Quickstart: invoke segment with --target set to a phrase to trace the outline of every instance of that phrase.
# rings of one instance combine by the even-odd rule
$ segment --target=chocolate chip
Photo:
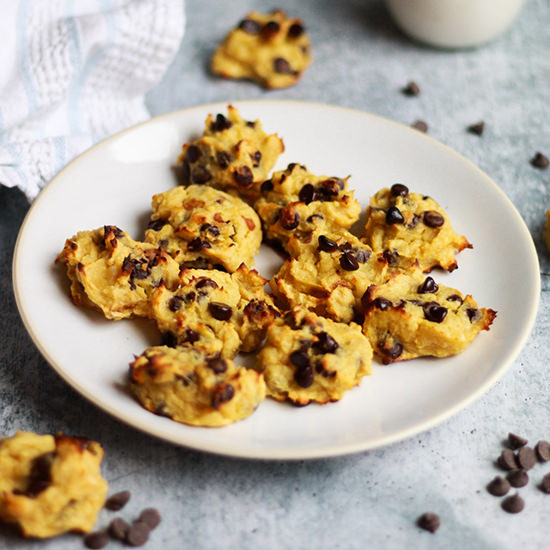
[[[300,218],[298,214],[293,209],[285,208],[281,211],[281,216],[280,223],[283,228],[287,230],[292,230],[298,227]]]
[[[200,337],[199,333],[189,328],[185,328],[182,332],[179,339],[181,343],[188,343],[192,344],[198,341]],[[175,347],[177,344],[177,340],[176,342],[170,347]]]
[[[35,497],[51,485],[51,467],[55,456],[55,452],[49,452],[38,456],[32,460],[29,476],[29,482],[27,488],[23,491],[13,491],[18,494],[22,494],[31,498]]]
[[[84,544],[87,548],[94,549],[99,549],[103,548],[108,544],[109,540],[109,535],[106,531],[102,530],[89,533],[84,536],[83,540]]]
[[[148,224],[147,228],[155,231],[159,231],[168,223],[166,220],[162,219],[151,219]]]
[[[233,158],[228,152],[224,151],[218,151],[216,154],[216,159],[218,164],[220,168],[224,169],[228,167],[231,162],[232,162]]]
[[[471,322],[475,322],[481,318],[481,313],[478,309],[474,308],[466,308],[466,313],[470,321]]]
[[[385,343],[379,346],[379,351],[385,356],[390,359],[394,360],[401,356],[403,352],[403,347],[401,343],[396,342],[390,347],[385,347]]]
[[[394,250],[395,251],[392,251],[387,249],[383,251],[382,256],[384,259],[388,264],[389,265],[393,265],[397,264],[399,256],[398,252]]]
[[[211,180],[212,176],[210,172],[206,168],[198,166],[192,170],[191,174],[191,178],[194,183],[199,184],[204,184]]]
[[[318,250],[330,253],[338,249],[338,245],[336,241],[330,239],[324,235],[320,235],[318,238]]]
[[[415,213],[411,219],[406,225],[407,229],[413,229],[418,225],[420,221],[420,217],[419,215]]]
[[[285,59],[281,57],[278,57],[273,60],[273,67],[276,73],[283,74],[290,74],[293,72],[290,63]]]
[[[499,467],[507,471],[517,469],[519,468],[515,453],[510,449],[504,449],[501,453],[497,460]]]
[[[429,227],[434,228],[441,227],[445,221],[443,216],[439,213],[435,211],[430,210],[423,213],[423,223]]]
[[[537,463],[537,458],[534,450],[530,447],[526,447],[526,446],[519,449],[517,453],[517,461],[520,467],[524,469],[524,470],[528,470],[532,468]]]
[[[266,23],[261,30],[262,36],[265,39],[269,39],[273,36],[278,33],[280,29],[280,24],[275,21],[271,20]]]
[[[390,206],[387,211],[385,220],[387,225],[399,224],[403,224],[405,220],[400,210],[395,206]]]
[[[214,288],[212,289],[218,288],[218,284],[213,280],[207,277],[202,277],[195,283],[195,288],[198,290],[205,288]]]
[[[457,294],[452,294],[446,298],[446,300],[451,301],[456,301],[462,303],[463,300],[462,297]]]
[[[176,312],[180,309],[183,302],[183,297],[179,296],[174,296],[169,300],[168,305],[168,309],[173,312],[175,313]]]
[[[324,331],[317,334],[318,341],[313,344],[313,348],[317,351],[324,354],[329,353],[335,353],[339,347],[338,343],[326,332]]]
[[[211,358],[206,361],[207,366],[211,369],[214,373],[219,374],[226,372],[227,368],[227,362],[223,358],[217,357],[215,358]]]
[[[435,302],[429,302],[423,305],[423,309],[424,315],[426,319],[432,322],[439,323],[443,322],[447,314],[448,309]]]
[[[262,27],[260,23],[252,19],[244,19],[239,23],[238,28],[249,34],[259,34]]]
[[[474,134],[480,136],[483,134],[484,130],[485,124],[482,120],[478,122],[473,124],[467,127],[467,131],[472,134]]]
[[[393,307],[393,305],[391,301],[383,297],[377,297],[369,304],[369,308],[376,308],[381,310],[384,311],[392,307]]]
[[[112,511],[117,511],[122,509],[126,505],[129,500],[131,496],[130,491],[121,491],[114,494],[108,498],[105,504],[105,508]]]
[[[229,384],[222,383],[217,385],[213,393],[212,400],[212,406],[217,410],[220,406],[220,405],[231,400],[234,396],[235,392],[233,386]]]
[[[299,23],[293,23],[289,28],[287,34],[289,38],[295,39],[302,35],[304,31],[304,26]]]
[[[535,446],[535,451],[540,462],[545,462],[550,461],[550,442],[543,440],[539,440]]]
[[[550,162],[547,156],[540,152],[537,152],[533,158],[532,157],[531,162],[532,166],[540,169],[544,169],[548,167],[550,163]]]
[[[187,246],[188,250],[191,251],[195,252],[199,252],[204,249],[209,249],[212,245],[206,240],[205,240],[198,237],[189,242]]]
[[[391,196],[395,197],[402,196],[407,196],[409,192],[409,191],[408,187],[404,185],[399,183],[396,183],[391,186],[390,191]]]
[[[521,469],[516,469],[518,470],[513,470],[507,475],[507,479],[512,487],[517,488],[523,487],[527,485],[529,481],[529,477],[525,470]]]
[[[342,243],[338,247],[340,251],[345,252],[351,252],[353,249],[352,245],[348,242],[347,241]]]
[[[146,508],[141,512],[139,516],[138,521],[145,523],[151,530],[155,529],[161,522],[161,516],[159,512],[156,508]]]
[[[226,321],[230,319],[232,315],[232,308],[225,304],[217,302],[211,302],[208,307],[211,314],[215,319],[222,321]]]
[[[417,291],[419,294],[428,293],[433,293],[437,292],[439,287],[432,277],[428,276],[422,284],[418,287]]]
[[[253,162],[253,166],[256,167],[257,167],[260,165],[262,157],[262,153],[259,150],[254,153],[250,155]]]
[[[343,270],[350,271],[354,271],[359,269],[359,263],[355,257],[351,252],[345,252],[340,258],[339,263]]]
[[[304,203],[308,204],[316,199],[316,195],[314,187],[311,183],[307,183],[300,189],[299,196],[299,200]]]
[[[363,264],[367,262],[371,255],[371,252],[367,250],[360,249],[353,251],[358,262]]]
[[[230,128],[234,124],[229,120],[222,114],[218,114],[217,113],[215,122],[212,123],[211,128],[212,131],[222,131]]]
[[[491,495],[500,497],[508,493],[510,489],[510,482],[500,476],[496,476],[487,486],[487,490]]]
[[[409,96],[416,96],[420,94],[420,89],[418,85],[413,81],[411,81],[401,90],[404,95]]]
[[[501,505],[504,510],[509,513],[517,513],[521,512],[524,508],[525,504],[524,500],[520,497],[518,493],[506,498],[502,501]]]
[[[253,174],[251,169],[248,166],[244,165],[237,168],[233,173],[233,177],[237,184],[243,187],[249,187],[253,182]]]
[[[138,547],[144,545],[148,541],[150,532],[149,526],[143,522],[137,521],[130,526],[126,535],[125,542],[130,546]]]
[[[310,361],[307,353],[301,350],[298,350],[291,353],[289,357],[291,362],[298,368],[303,368],[310,365]]]
[[[207,223],[201,225],[200,230],[201,232],[205,232],[209,233],[212,237],[216,237],[219,236],[220,232],[219,228],[217,226]]]
[[[267,180],[262,183],[261,188],[260,188],[262,193],[268,192],[273,190],[274,186],[273,185],[272,180]]]
[[[550,473],[544,476],[541,482],[540,487],[541,491],[545,493],[550,494]]]
[[[512,433],[508,433],[508,444],[509,448],[516,450],[517,449],[524,446],[528,443],[528,440],[522,437]]]
[[[440,519],[438,515],[430,512],[426,512],[419,517],[417,521],[417,525],[421,528],[430,532],[435,533],[440,526]]]
[[[428,126],[426,122],[422,120],[417,120],[411,125],[412,127],[413,128],[425,133],[428,131]]]
[[[187,149],[186,153],[185,158],[189,163],[194,163],[200,158],[201,154],[200,148],[194,145],[190,145]]]
[[[130,526],[125,520],[119,517],[115,517],[110,523],[108,527],[108,532],[111,537],[117,540],[125,540]]]
[[[303,388],[308,388],[313,384],[314,380],[314,374],[313,367],[309,364],[302,367],[297,368],[294,374],[294,379],[299,386]]]

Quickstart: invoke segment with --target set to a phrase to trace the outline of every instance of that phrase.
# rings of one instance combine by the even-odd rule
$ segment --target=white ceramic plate
[[[286,149],[276,168],[283,168],[290,162],[305,163],[313,173],[343,176],[351,174],[350,184],[363,206],[378,189],[400,181],[412,190],[433,196],[448,211],[456,231],[466,235],[475,248],[459,254],[459,269],[450,274],[436,273],[435,279],[473,295],[481,306],[495,308],[499,314],[490,331],[484,332],[459,356],[441,360],[423,359],[386,366],[375,364],[374,373],[337,403],[298,408],[267,399],[249,419],[218,429],[189,427],[147,412],[124,390],[128,363],[147,346],[159,342],[151,323],[143,320],[107,321],[98,313],[74,306],[69,297],[67,279],[54,261],[68,237],[79,231],[114,223],[139,239],[148,218],[151,195],[170,188],[176,183],[171,169],[183,143],[201,134],[207,113],[225,112],[226,104],[207,105],[168,114],[129,129],[97,145],[68,165],[42,192],[33,205],[20,231],[14,258],[14,286],[18,306],[27,329],[42,354],[64,379],[84,396],[119,419],[150,434],[184,446],[221,454],[253,458],[284,459],[324,457],[360,451],[398,441],[431,427],[454,414],[485,392],[504,372],[524,346],[535,319],[539,295],[539,267],[530,233],[510,201],[482,171],[452,150],[420,132],[382,118],[338,107],[289,101],[235,103],[246,119],[260,119],[267,132],[277,132],[285,141]],[[272,276],[281,260],[268,248],[257,257],[257,267],[264,276]]]

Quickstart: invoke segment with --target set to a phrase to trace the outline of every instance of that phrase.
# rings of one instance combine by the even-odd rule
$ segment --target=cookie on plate
[[[437,284],[431,276],[425,277],[419,273],[408,274],[394,273],[387,283],[369,287],[362,299],[365,315],[363,330],[375,351],[385,364],[424,356],[445,357],[462,353],[482,330],[488,330],[496,316],[496,312],[492,309],[480,308],[470,294],[465,296],[455,289]]]
[[[71,284],[70,290],[74,303],[100,310],[106,318],[114,320],[131,317],[149,317],[150,313],[149,299],[152,293],[161,283],[170,288],[178,282],[179,264],[166,253],[154,245],[135,241],[125,232],[113,225],[105,225],[104,227],[90,231],[81,231],[66,241],[63,251],[59,255],[56,261],[61,262],[65,265]]]
[[[361,297],[371,284],[384,282],[388,276],[388,265],[382,255],[375,254],[369,247],[348,231],[339,230],[327,234],[319,231],[308,234],[304,240],[296,238],[289,241],[291,250],[297,257],[286,260],[280,270],[269,282],[274,294],[283,307],[288,308],[298,305],[336,321],[347,322],[357,319],[361,309]]]
[[[181,186],[153,196],[152,203],[153,212],[145,236],[145,240],[167,252],[183,267],[210,268],[220,268],[229,272],[236,271],[242,262],[251,267],[258,252],[262,238],[261,223],[254,209],[239,198],[208,186],[200,185],[190,185],[186,187]]]
[[[258,370],[264,374],[268,395],[278,400],[288,400],[300,405],[306,405],[311,402],[324,403],[341,399],[346,391],[359,384],[364,376],[371,374],[372,349],[368,341],[362,333],[360,326],[354,323],[348,324],[334,322],[301,308],[294,308],[273,323],[268,329],[266,343],[258,356]]]
[[[425,272],[429,272],[435,267],[440,267],[448,271],[454,270],[458,266],[454,255],[465,248],[472,248],[466,237],[456,234],[446,213],[434,199],[417,193],[411,193],[404,184],[395,184],[390,188],[384,188],[372,197],[367,212],[367,219],[365,227],[365,240],[376,253],[384,253],[391,265],[406,268],[416,263]]]
[[[0,439],[0,517],[3,521],[19,525],[24,536],[42,538],[52,537],[69,531],[80,532],[90,532],[96,521],[99,510],[103,507],[109,484],[101,477],[100,464],[104,454],[101,446],[97,443],[86,439],[61,435],[40,435],[29,432],[17,432],[14,436]]]
[[[195,348],[184,347],[172,348],[164,346],[158,346],[147,349],[130,364],[130,388],[139,401],[146,409],[179,422],[196,426],[223,426],[243,419],[251,415],[264,398],[266,390],[263,376],[256,371],[235,365],[231,359],[205,354]]]
[[[187,269],[181,272],[178,288],[170,290],[162,285],[154,292],[152,299],[153,316],[161,333],[166,334],[171,345],[182,345],[191,346],[209,354],[218,353],[225,357],[234,357],[238,351],[252,351],[258,348],[263,340],[268,326],[278,315],[278,311],[274,306],[271,296],[265,292],[264,287],[266,280],[254,270],[250,270],[243,265],[235,272],[230,274],[215,270]]]
[[[295,236],[302,237],[322,228],[326,232],[337,229],[347,229],[358,220],[361,208],[348,185],[348,178],[343,178],[313,175],[304,165],[292,163],[284,170],[277,171],[260,186],[261,196],[256,202],[254,206],[262,220],[265,234],[268,240],[277,241],[288,251],[287,243],[288,239]]]
[[[227,36],[217,49],[211,61],[212,72],[227,78],[255,80],[267,88],[280,88],[294,85],[311,62],[311,48],[309,39],[302,22],[298,19],[288,17],[283,11],[278,10],[269,14],[249,13]]]
[[[266,178],[284,149],[283,141],[275,134],[266,135],[260,121],[246,121],[235,107],[229,105],[227,117],[220,113],[214,117],[211,113],[207,117],[203,134],[200,138],[192,142],[184,144],[178,162],[182,164],[184,174],[189,183],[206,184],[224,190],[233,190],[249,200],[257,198],[260,185]]]

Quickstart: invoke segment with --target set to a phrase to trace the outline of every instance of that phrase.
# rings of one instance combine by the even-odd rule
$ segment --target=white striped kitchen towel
[[[145,93],[160,80],[179,48],[185,25],[184,0],[0,0],[0,34],[2,41],[0,52],[0,184],[21,188],[31,202],[44,185],[70,160],[100,139],[149,117],[145,104]]]

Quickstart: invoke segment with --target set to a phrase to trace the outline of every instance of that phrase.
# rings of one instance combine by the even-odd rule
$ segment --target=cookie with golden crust
[[[90,532],[96,521],[99,510],[103,507],[109,484],[101,477],[100,464],[103,457],[103,448],[97,443],[86,439],[60,435],[39,435],[28,432],[17,432],[14,436],[0,440],[0,518],[5,522],[18,524],[24,536],[43,538],[52,537],[69,531],[80,532]]]
[[[265,181],[260,188],[261,196],[256,202],[254,206],[262,220],[266,239],[277,241],[288,251],[287,241],[294,236],[300,238],[322,228],[325,231],[349,228],[359,217],[361,208],[357,200],[353,199],[353,191],[349,189],[348,178],[343,178],[313,175],[304,165],[292,163],[284,170],[275,172],[270,179]]]
[[[359,325],[338,323],[297,307],[286,313],[269,327],[265,345],[258,356],[257,368],[265,377],[268,395],[278,400],[288,400],[301,405],[306,405],[311,402],[322,403],[340,400],[346,391],[359,384],[364,376],[371,374],[372,349],[368,341],[362,333]]]
[[[425,356],[444,357],[462,353],[482,330],[488,330],[496,316],[496,312],[492,309],[480,308],[470,294],[465,296],[455,289],[437,284],[432,277],[424,277],[421,273],[405,274],[392,274],[387,284],[369,286],[362,299],[365,315],[363,330],[375,351],[384,363],[388,363]]]
[[[178,282],[179,264],[166,253],[154,245],[135,241],[125,232],[112,224],[92,231],[81,231],[66,241],[64,248],[56,260],[65,265],[71,284],[70,290],[74,303],[100,310],[106,318],[115,320],[131,317],[149,317],[150,313],[149,299],[155,288],[162,284],[170,288]]]
[[[216,354],[206,354],[195,348],[185,347],[171,348],[164,345],[147,349],[130,364],[130,389],[144,407],[157,414],[168,417],[176,421],[196,426],[222,426],[244,419],[253,413],[265,396],[266,391],[263,376],[256,371],[235,365],[230,358],[222,358]]]
[[[249,200],[256,200],[260,185],[266,178],[284,149],[283,141],[275,134],[266,135],[260,121],[246,121],[235,107],[229,105],[227,117],[220,113],[215,116],[209,114],[206,120],[203,135],[197,140],[184,144],[178,162],[182,164],[184,175],[190,184],[206,184],[223,190],[236,192]]]
[[[417,193],[411,193],[404,184],[395,184],[390,188],[384,188],[373,196],[367,209],[367,217],[364,239],[375,252],[385,254],[391,265],[406,268],[415,263],[425,272],[429,272],[435,267],[440,267],[448,271],[454,270],[458,266],[454,255],[465,248],[472,248],[466,237],[456,234],[446,213],[434,199]]]
[[[183,267],[209,268],[220,267],[229,272],[235,271],[243,263],[250,267],[254,264],[254,257],[258,252],[262,238],[261,223],[254,209],[239,198],[206,185],[190,185],[186,187],[181,186],[153,196],[152,201],[153,212],[145,234],[145,240],[167,252]]]
[[[294,85],[311,62],[311,48],[309,39],[302,22],[298,19],[289,17],[282,11],[278,10],[268,14],[250,12],[227,36],[214,53],[211,63],[211,68],[213,72],[226,78],[254,80],[266,88],[281,88]]]
[[[266,280],[254,270],[250,270],[243,265],[233,275],[214,270],[188,269],[182,271],[177,289],[171,290],[161,285],[154,293],[152,299],[153,316],[161,332],[168,335],[170,344],[191,346],[209,354],[218,353],[225,357],[233,357],[240,351],[252,351],[258,348],[263,340],[268,326],[278,315],[278,310],[274,307],[271,296],[265,292],[264,287]]]
[[[308,235],[305,240],[296,238],[290,241],[290,248],[297,257],[288,259],[270,282],[273,293],[279,302],[287,309],[298,305],[339,322],[349,322],[356,318],[361,309],[361,298],[366,290],[371,284],[384,282],[388,276],[387,261],[380,255],[373,253],[371,249],[351,233],[343,230],[329,233],[315,232]]]

